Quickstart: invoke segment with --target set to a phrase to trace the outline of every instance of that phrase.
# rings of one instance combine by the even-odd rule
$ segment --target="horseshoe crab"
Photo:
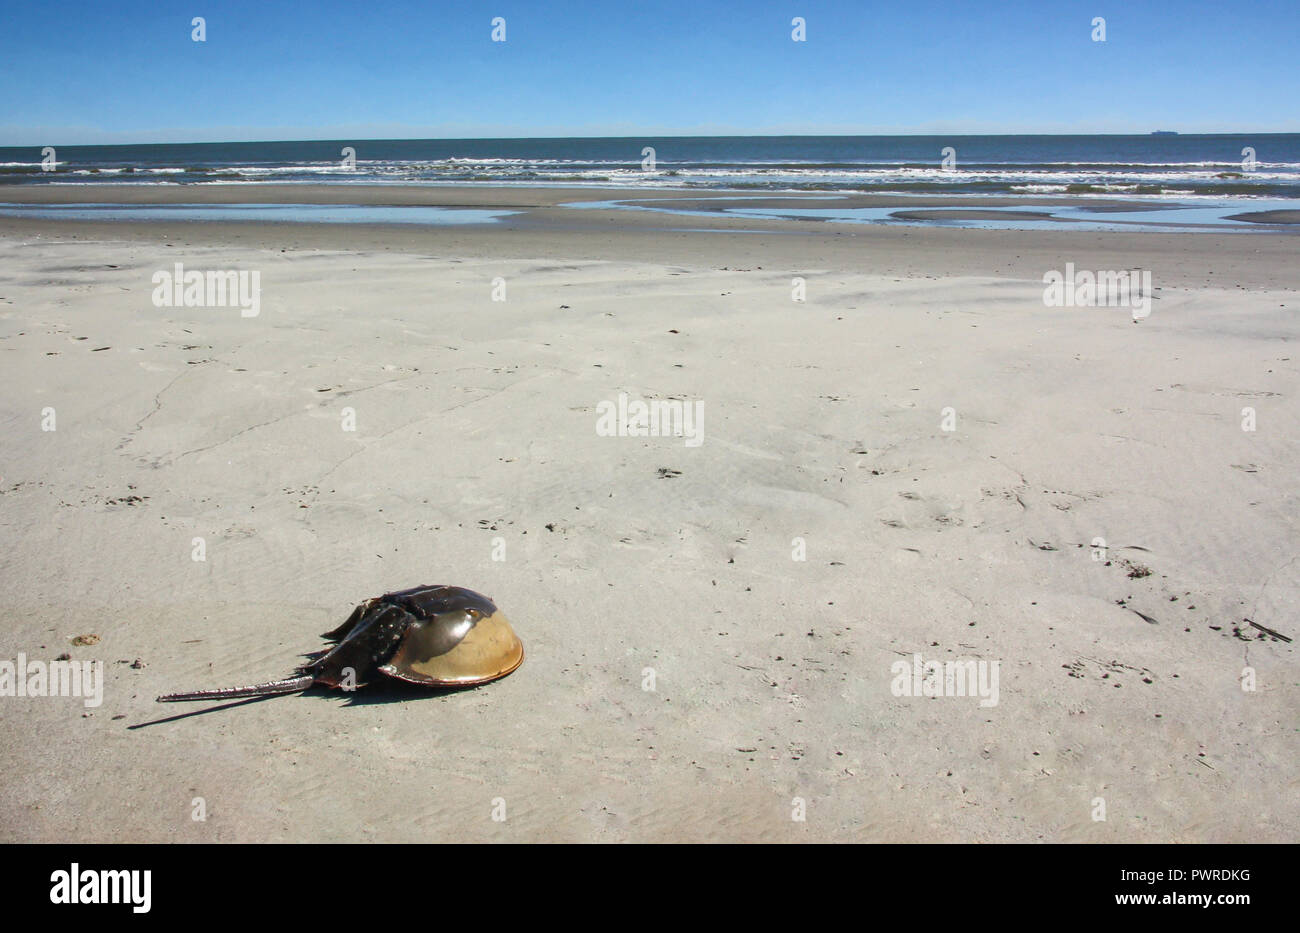
[[[509,675],[523,662],[523,646],[504,614],[487,597],[462,587],[426,584],[362,601],[342,625],[322,636],[336,644],[296,670],[293,677],[259,684],[160,696],[158,702],[224,699],[300,692],[316,684],[351,690],[365,685],[378,673],[403,681],[437,687],[472,686]]]

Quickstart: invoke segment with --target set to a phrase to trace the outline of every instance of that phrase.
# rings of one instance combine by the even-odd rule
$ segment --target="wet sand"
[[[1263,224],[1300,224],[1300,210],[1273,210],[1268,211],[1246,212],[1232,215],[1227,219]]]

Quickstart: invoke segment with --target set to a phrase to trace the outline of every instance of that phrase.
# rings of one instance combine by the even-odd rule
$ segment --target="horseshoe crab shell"
[[[369,684],[376,674],[431,687],[459,687],[477,685],[506,676],[519,667],[524,657],[523,646],[505,615],[485,596],[464,588],[441,585],[425,585],[369,599],[360,604],[340,627],[322,636],[338,644],[309,663],[299,667],[293,677],[250,686],[215,689],[157,697],[159,702],[233,698],[296,692],[318,684],[350,690]]]

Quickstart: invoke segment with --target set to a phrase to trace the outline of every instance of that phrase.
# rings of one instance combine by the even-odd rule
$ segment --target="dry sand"
[[[1296,240],[1272,235],[1023,233],[744,222],[708,219],[712,233],[680,233],[681,218],[551,209],[555,192],[439,195],[534,207],[500,227],[420,229],[0,221],[0,604],[0,657],[104,659],[108,670],[103,705],[88,711],[77,698],[0,697],[0,740],[8,777],[0,793],[0,837],[7,841],[1295,841],[1298,824],[1295,647],[1247,626],[1247,618],[1294,638],[1300,589]],[[420,583],[453,583],[489,593],[514,621],[529,656],[515,675],[469,693],[308,694],[220,707],[155,705],[158,693],[281,677],[363,598]],[[1045,308],[1042,275],[1069,262],[1086,269],[1151,269],[1157,292],[1150,317],[1135,324],[1125,309]],[[151,275],[184,266],[260,271],[262,312],[153,306]],[[703,441],[597,436],[596,406],[619,395],[703,401]],[[998,661],[1000,699],[895,697],[891,664],[914,657]],[[806,279],[807,301],[791,301],[792,277]],[[1242,408],[1256,410],[1257,431],[1242,431]],[[58,429],[42,431],[43,409],[55,408]]]

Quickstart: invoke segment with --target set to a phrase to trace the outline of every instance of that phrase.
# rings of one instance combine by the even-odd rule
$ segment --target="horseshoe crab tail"
[[[169,702],[226,699],[293,693],[305,690],[313,684],[314,679],[310,674],[296,677],[247,686],[211,689],[193,692],[160,696],[156,698],[156,702]]]

